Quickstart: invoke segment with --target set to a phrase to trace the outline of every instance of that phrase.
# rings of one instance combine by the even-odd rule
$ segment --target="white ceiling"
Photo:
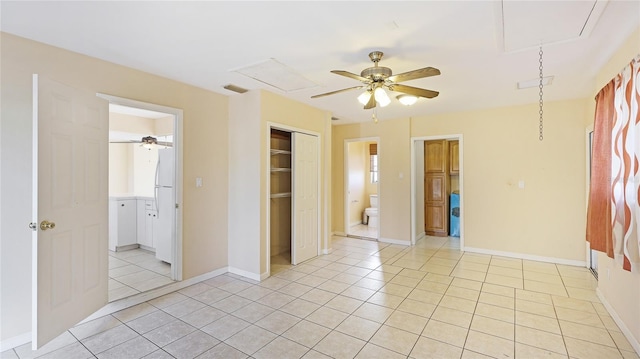
[[[539,76],[538,45],[544,43],[544,76],[554,76],[553,84],[544,89],[545,101],[593,96],[595,74],[621,44],[640,24],[640,1],[392,1],[314,2],[228,1],[172,2],[168,1],[110,2],[4,1],[0,2],[0,30],[232,96],[238,95],[222,87],[229,84],[248,89],[265,89],[331,112],[341,120],[333,123],[371,121],[371,111],[365,111],[356,99],[360,91],[350,91],[311,100],[312,95],[360,85],[358,81],[329,73],[335,69],[357,73],[372,65],[367,55],[375,49],[386,53],[380,64],[398,73],[429,66],[441,69],[441,76],[408,81],[403,84],[440,91],[440,95],[433,99],[421,99],[414,106],[406,107],[393,100],[389,106],[378,110],[378,119],[388,119],[537,102],[538,88],[516,90],[516,82],[535,79]],[[315,87],[287,92],[239,73],[239,68],[264,62],[273,59],[310,81]]]

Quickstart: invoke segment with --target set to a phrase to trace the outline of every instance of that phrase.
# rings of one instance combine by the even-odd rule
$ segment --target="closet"
[[[319,140],[317,136],[296,132],[289,132],[272,128],[270,134],[270,171],[269,188],[270,192],[269,215],[269,244],[271,259],[271,270],[275,265],[295,265],[318,255],[319,231],[319,206]]]
[[[292,158],[291,143],[291,133],[275,129],[271,129],[270,144],[270,252],[272,265],[286,265],[291,264],[291,235],[292,227],[291,223],[292,211],[292,169],[291,162]]]
[[[452,193],[459,194],[459,142],[456,140],[435,140],[425,141],[424,146],[424,183],[425,231],[427,235],[438,236],[448,236],[450,232],[449,219],[451,214],[449,198]],[[455,213],[459,216],[459,210]]]

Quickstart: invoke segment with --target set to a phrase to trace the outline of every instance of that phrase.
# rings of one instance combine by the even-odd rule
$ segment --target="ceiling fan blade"
[[[368,78],[363,77],[359,75],[347,71],[339,70],[333,70],[329,72],[336,74],[354,79],[366,83],[368,83],[372,81]]]
[[[376,107],[376,102],[375,97],[372,93],[371,95],[368,102],[367,103],[364,107],[365,111],[367,109],[371,109]]]
[[[427,67],[425,68],[419,69],[391,76],[387,79],[393,82],[402,82],[421,78],[433,76],[440,75],[440,71],[438,69],[431,67]]]
[[[391,91],[399,92],[408,94],[420,97],[429,98],[433,98],[439,95],[439,92],[435,91],[418,88],[399,84],[392,84],[388,86]]]
[[[312,96],[310,97],[312,98],[316,98],[331,95],[335,94],[352,90],[357,89],[361,89],[365,87],[366,86],[354,86],[356,87],[352,87],[334,91],[316,95]]]

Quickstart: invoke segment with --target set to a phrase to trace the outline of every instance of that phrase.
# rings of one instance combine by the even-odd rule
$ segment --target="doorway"
[[[444,136],[429,136],[412,138],[411,165],[412,170],[411,187],[412,245],[427,235],[448,236],[459,240],[461,249],[464,249],[463,182],[463,146],[462,135],[446,135]]]
[[[109,196],[109,302],[114,301],[164,286],[181,279],[181,222],[180,210],[181,186],[181,160],[179,143],[181,110],[117,98],[109,98]]]
[[[372,240],[378,240],[380,231],[379,200],[379,175],[380,171],[379,160],[379,138],[360,138],[362,139],[345,140],[345,234],[350,237]]]

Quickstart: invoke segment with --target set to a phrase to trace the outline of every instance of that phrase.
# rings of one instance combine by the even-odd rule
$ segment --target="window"
[[[370,167],[370,179],[371,183],[377,183],[378,181],[378,161],[377,148],[377,144],[374,143],[369,145]]]

